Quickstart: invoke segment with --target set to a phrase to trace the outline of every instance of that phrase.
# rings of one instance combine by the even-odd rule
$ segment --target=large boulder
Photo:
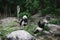
[[[16,30],[18,31],[14,31],[7,35],[7,39],[11,38],[11,39],[15,40],[13,39],[18,40],[34,40],[34,38],[31,34],[24,30]]]

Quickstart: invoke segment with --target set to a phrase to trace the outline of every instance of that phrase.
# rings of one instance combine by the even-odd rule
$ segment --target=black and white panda
[[[43,28],[47,25],[48,21],[44,19],[42,20],[44,21],[40,21],[39,20],[38,25],[35,30],[34,33],[35,34],[45,29]]]
[[[16,30],[18,31],[14,31],[7,35],[6,36],[6,40],[34,40],[35,39],[34,36],[31,35],[31,34],[24,30]]]
[[[28,23],[28,18],[25,14],[20,22],[20,26],[26,26]]]

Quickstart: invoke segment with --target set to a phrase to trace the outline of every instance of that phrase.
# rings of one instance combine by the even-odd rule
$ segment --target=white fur
[[[39,27],[37,27],[36,30],[42,31],[43,29]]]
[[[26,24],[28,23],[23,21],[22,23],[22,27],[25,23]]]
[[[45,19],[43,19],[43,22],[47,23],[49,22]]]
[[[25,23],[27,25],[28,23],[24,21],[24,19],[28,19],[26,15],[23,16],[22,20],[21,20],[22,22],[21,22],[21,26],[24,26]],[[23,20],[23,21],[22,20]]]
[[[26,14],[25,16],[24,14],[23,19],[27,18]]]

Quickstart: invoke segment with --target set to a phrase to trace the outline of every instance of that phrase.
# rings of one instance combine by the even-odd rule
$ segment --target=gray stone
[[[60,35],[60,26],[58,25],[52,24],[48,24],[48,27],[50,27],[50,32],[54,34],[55,35]]]
[[[14,31],[7,35],[7,38],[13,38],[17,40],[18,37],[18,40],[34,40],[34,38],[31,34],[24,30],[16,30],[18,31]]]

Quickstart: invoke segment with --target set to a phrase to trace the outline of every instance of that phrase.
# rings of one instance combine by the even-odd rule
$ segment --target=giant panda
[[[39,21],[35,30],[34,33],[35,34],[43,30],[44,30],[44,28],[48,23],[49,22],[45,19],[41,20],[43,21]]]
[[[34,32],[34,34],[38,33],[38,32],[43,30],[44,28],[44,23],[42,23],[39,21],[36,28]]]
[[[28,23],[28,18],[25,14],[22,18],[22,20],[20,22],[20,26],[26,26]]]

